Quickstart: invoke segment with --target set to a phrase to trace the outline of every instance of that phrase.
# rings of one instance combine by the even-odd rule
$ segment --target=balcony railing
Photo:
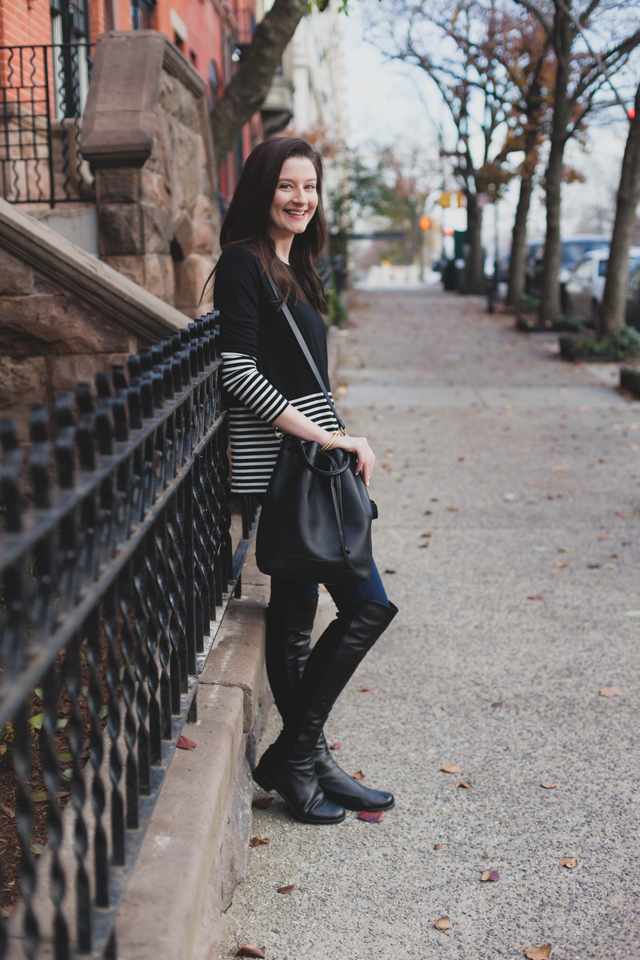
[[[0,474],[4,528],[0,533],[0,780],[2,791],[0,957],[13,956],[17,940],[20,956],[116,958],[114,918],[183,724],[197,718],[197,680],[232,592],[239,590],[241,572],[255,526],[256,500],[247,497],[243,506],[243,539],[232,555],[227,449],[227,415],[222,406],[220,368],[213,314],[128,361],[128,379],[122,365],[96,377],[97,404],[89,384],[78,384],[76,395],[57,398],[51,442],[45,407],[33,408],[28,469],[10,421],[2,421],[3,458]],[[55,462],[58,484],[50,484],[50,468]],[[22,509],[26,489],[31,507]]]
[[[48,203],[52,208],[57,204],[93,199],[92,177],[88,165],[82,159],[79,142],[81,119],[87,96],[91,63],[91,45],[84,43],[26,46],[0,46],[0,186],[2,198],[14,203]]]

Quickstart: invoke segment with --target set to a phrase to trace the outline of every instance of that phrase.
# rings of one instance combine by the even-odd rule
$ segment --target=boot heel
[[[253,776],[254,781],[266,792],[277,792],[275,787],[271,783],[264,775],[263,773],[256,768],[254,771]]]

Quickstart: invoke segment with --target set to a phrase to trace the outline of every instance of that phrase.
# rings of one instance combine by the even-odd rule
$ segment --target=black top
[[[265,491],[278,456],[280,445],[272,425],[290,404],[327,431],[335,431],[338,425],[331,409],[284,315],[277,307],[271,287],[257,256],[246,248],[232,247],[221,255],[216,272],[213,303],[220,312],[222,371],[223,385],[230,396],[229,413],[231,441],[232,491],[240,493],[261,493]],[[290,299],[288,305],[325,383],[329,388],[325,324],[319,312],[305,300],[294,304]]]
[[[231,247],[222,253],[216,270],[214,292],[214,307],[220,311],[221,349],[222,353],[237,353],[254,357],[261,373],[288,401],[318,392],[318,384],[283,314],[274,302],[274,296],[258,257],[250,250],[240,247]],[[294,302],[290,297],[288,305],[314,359],[327,389],[329,389],[326,330],[322,315],[307,301]]]

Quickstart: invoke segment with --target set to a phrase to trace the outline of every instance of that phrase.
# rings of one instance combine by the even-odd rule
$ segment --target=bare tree
[[[482,292],[484,288],[484,254],[482,246],[482,215],[485,199],[495,199],[512,174],[504,170],[504,158],[497,157],[504,137],[509,109],[505,86],[509,81],[494,54],[501,25],[501,12],[497,0],[481,3],[476,0],[422,0],[414,5],[408,0],[392,0],[383,7],[383,18],[377,18],[378,28],[372,42],[390,57],[415,65],[425,72],[435,84],[448,108],[455,132],[455,147],[446,152],[466,198],[468,253],[465,286],[466,292]]]
[[[637,19],[629,16],[624,27],[628,31],[630,22],[635,29],[621,39],[615,39],[596,53],[588,42],[579,47],[578,38],[584,39],[585,29],[593,25],[599,15],[602,27],[608,16],[607,26],[624,29],[613,13],[623,8],[630,15],[637,6],[633,0],[617,3],[604,0],[514,0],[539,20],[555,53],[556,72],[550,140],[550,148],[545,177],[547,224],[541,294],[540,321],[555,320],[560,310],[560,289],[558,279],[561,263],[561,188],[566,144],[579,130],[597,102],[597,95],[610,76],[626,64],[629,53],[640,44],[640,32],[637,28]]]
[[[309,0],[275,0],[274,4],[256,28],[251,43],[246,49],[233,77],[216,105],[212,120],[215,147],[218,158],[224,158],[236,141],[244,125],[265,101],[274,75],[286,47],[291,40],[300,21],[309,9]],[[321,3],[319,8],[327,7]]]
[[[621,332],[625,324],[629,250],[632,240],[636,219],[636,211],[640,198],[640,84],[636,91],[634,111],[631,120],[622,165],[619,189],[617,195],[616,213],[611,243],[604,293],[597,334],[601,337],[613,337]]]

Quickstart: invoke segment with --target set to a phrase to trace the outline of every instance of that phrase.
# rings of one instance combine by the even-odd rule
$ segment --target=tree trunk
[[[467,239],[469,247],[465,272],[464,293],[485,293],[484,270],[484,252],[482,246],[482,209],[479,205],[477,194],[467,193]]]
[[[513,230],[511,254],[509,268],[507,303],[519,309],[522,296],[525,291],[526,245],[526,236],[527,222],[534,182],[534,174],[532,173],[521,176],[521,186]]]
[[[276,0],[256,29],[251,42],[223,96],[217,103],[212,119],[215,150],[221,163],[235,143],[244,125],[263,104],[269,91],[273,77],[286,47],[292,38],[301,19],[308,10],[307,0]]]
[[[617,202],[615,220],[607,269],[607,273],[600,318],[598,328],[598,337],[613,337],[620,333],[625,325],[628,270],[628,254],[632,239],[636,216],[636,209],[640,200],[640,84],[635,96],[635,115],[631,121],[623,159]]]
[[[568,88],[573,38],[571,12],[556,0],[554,23],[554,48],[556,55],[556,73],[550,153],[546,173],[546,196],[547,222],[541,290],[540,322],[555,321],[560,311],[560,289],[558,276],[561,266],[562,253],[560,228],[561,218],[561,185],[563,170],[563,155],[568,136],[570,113],[568,101]]]

